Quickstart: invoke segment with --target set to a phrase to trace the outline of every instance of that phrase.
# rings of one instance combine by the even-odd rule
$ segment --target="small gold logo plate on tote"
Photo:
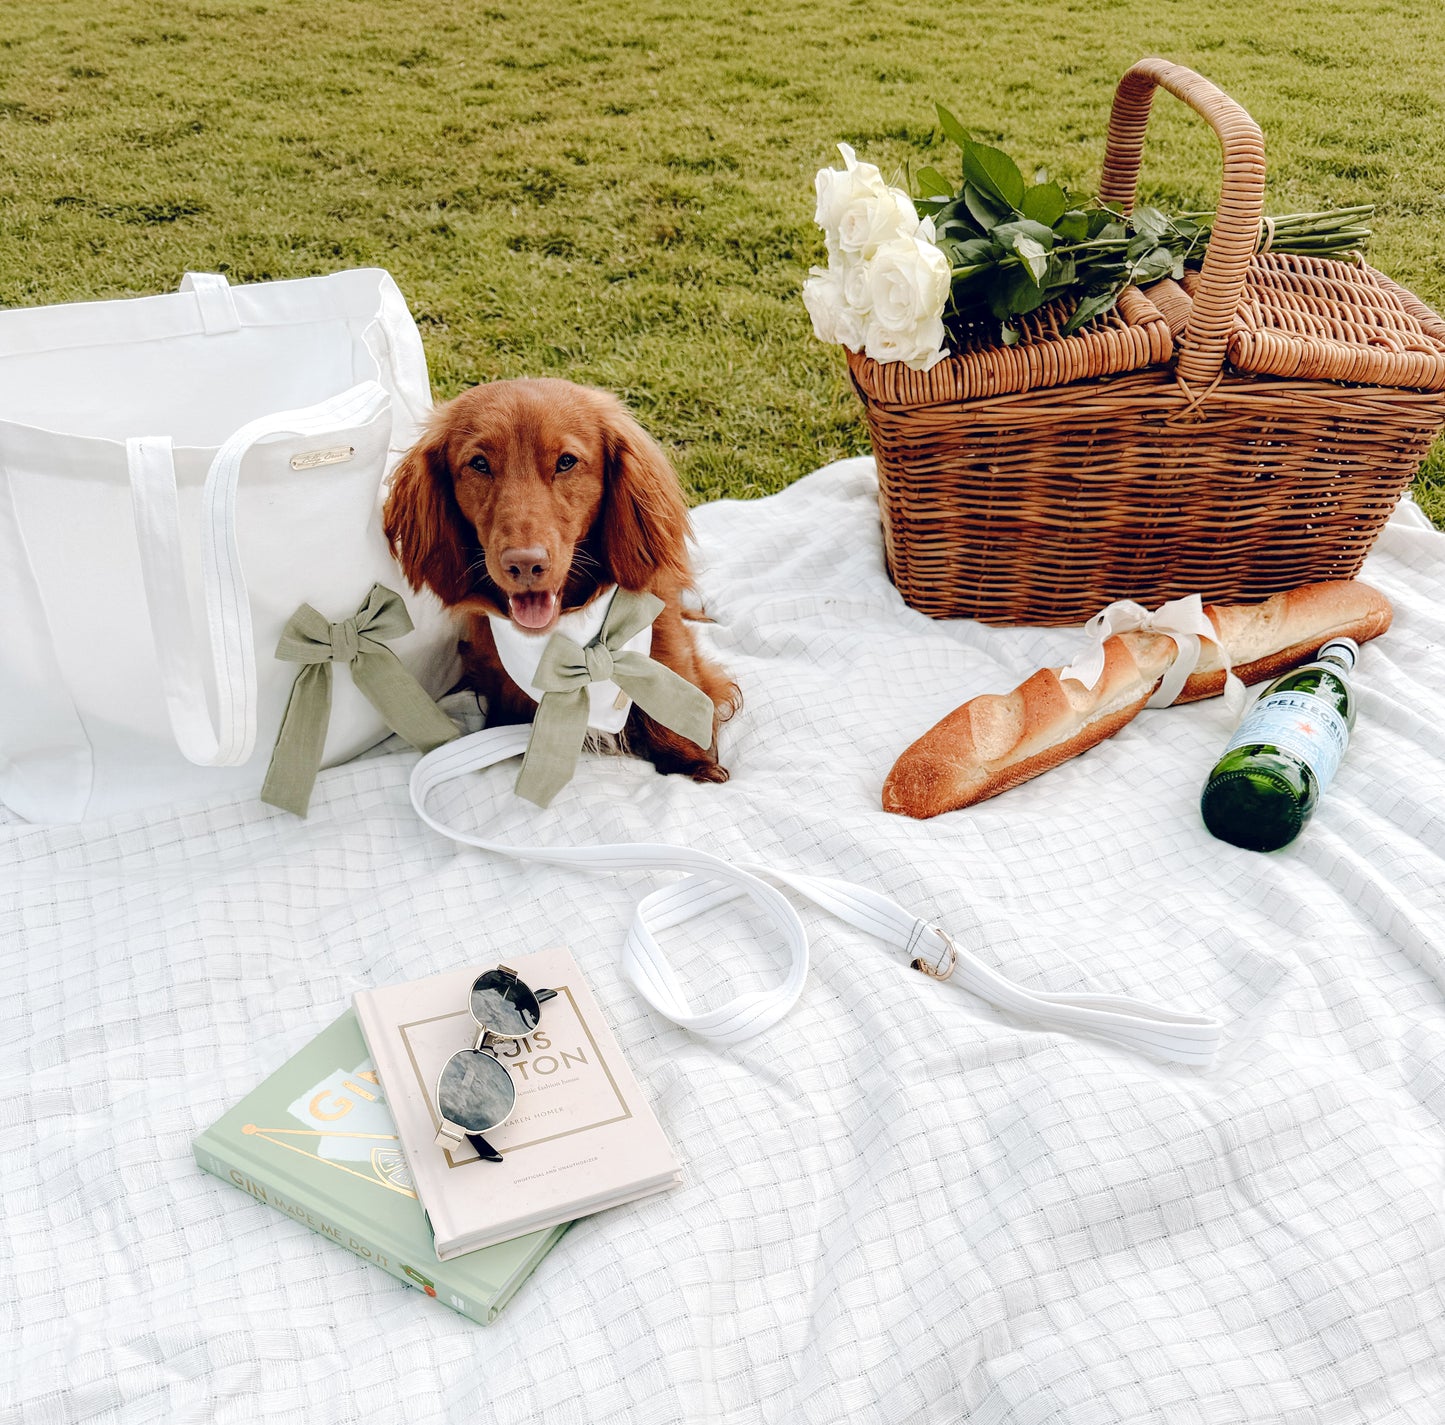
[[[354,455],[354,447],[348,445],[307,452],[293,456],[290,461],[290,465],[293,470],[306,470],[328,465],[342,463],[351,459]]]

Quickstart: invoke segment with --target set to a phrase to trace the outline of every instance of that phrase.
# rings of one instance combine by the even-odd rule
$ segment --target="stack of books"
[[[466,1143],[454,1150],[436,1144],[439,1119],[434,1093],[440,1070],[454,1052],[472,1047],[478,1030],[468,1008],[471,984],[488,963],[358,995],[351,1009],[194,1141],[195,1158],[202,1168],[481,1324],[490,1323],[574,1219],[666,1190],[681,1180],[675,1156],[568,950],[559,948],[507,959],[527,985],[554,989],[532,1034],[493,1046],[518,1089],[511,1117],[485,1136],[502,1161],[485,1161]]]

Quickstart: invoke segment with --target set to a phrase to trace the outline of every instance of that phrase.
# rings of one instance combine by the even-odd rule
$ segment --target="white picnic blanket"
[[[1363,653],[1355,743],[1313,824],[1292,848],[1262,857],[1211,840],[1198,820],[1197,791],[1230,730],[1218,702],[1145,713],[1108,744],[994,801],[926,823],[884,815],[879,787],[896,753],[958,702],[1067,659],[1078,633],[934,623],[907,609],[883,573],[871,461],[830,466],[771,499],[698,510],[710,645],[743,685],[747,706],[722,741],[731,784],[702,788],[632,760],[591,758],[546,814],[514,800],[507,767],[475,779],[476,821],[500,841],[663,840],[858,880],[938,919],[991,963],[1036,988],[1114,990],[1220,1016],[1227,1040],[1211,1071],[1162,1066],[1097,1042],[1029,1030],[808,907],[814,969],[794,1014],[758,1039],[727,1049],[700,1042],[651,1013],[620,976],[615,956],[646,877],[625,881],[502,861],[438,839],[411,814],[404,748],[323,773],[308,821],[230,800],[67,830],[0,824],[0,1109],[4,1122],[1,1417],[6,1421],[495,1421],[553,1425],[776,1421],[1223,1425],[1441,1420],[1445,1349],[1445,745],[1445,543],[1410,506],[1396,513],[1365,573],[1396,602],[1395,628]],[[682,1189],[580,1223],[491,1329],[480,1329],[195,1169],[190,1138],[343,1009],[354,991],[561,940],[573,946],[686,1167]],[[678,942],[674,963],[705,1005],[777,976],[777,952],[736,909],[721,909],[707,935]]]

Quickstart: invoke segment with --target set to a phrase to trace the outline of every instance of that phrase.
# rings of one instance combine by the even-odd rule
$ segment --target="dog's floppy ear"
[[[394,554],[413,589],[430,588],[446,606],[457,604],[470,594],[469,567],[478,554],[475,532],[457,505],[447,454],[446,420],[441,414],[396,467],[383,511],[383,527]]]
[[[616,400],[608,400],[602,415],[605,456],[605,487],[600,518],[605,557],[619,586],[632,592],[660,586],[690,587],[692,577],[687,546],[690,522],[679,481],[661,447]]]

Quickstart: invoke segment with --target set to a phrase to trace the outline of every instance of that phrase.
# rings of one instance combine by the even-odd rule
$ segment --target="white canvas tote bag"
[[[318,278],[231,287],[218,275],[189,274],[175,295],[0,312],[0,801],[27,820],[63,822],[260,786],[297,667],[274,657],[282,627],[304,601],[335,623],[355,615],[377,581],[403,595],[416,629],[388,645],[432,695],[445,691],[454,673],[456,636],[434,598],[411,593],[388,550],[379,519],[385,481],[432,405],[422,343],[399,290],[386,272],[369,268]],[[385,723],[343,670],[335,678],[324,765],[353,757],[388,734]]]

